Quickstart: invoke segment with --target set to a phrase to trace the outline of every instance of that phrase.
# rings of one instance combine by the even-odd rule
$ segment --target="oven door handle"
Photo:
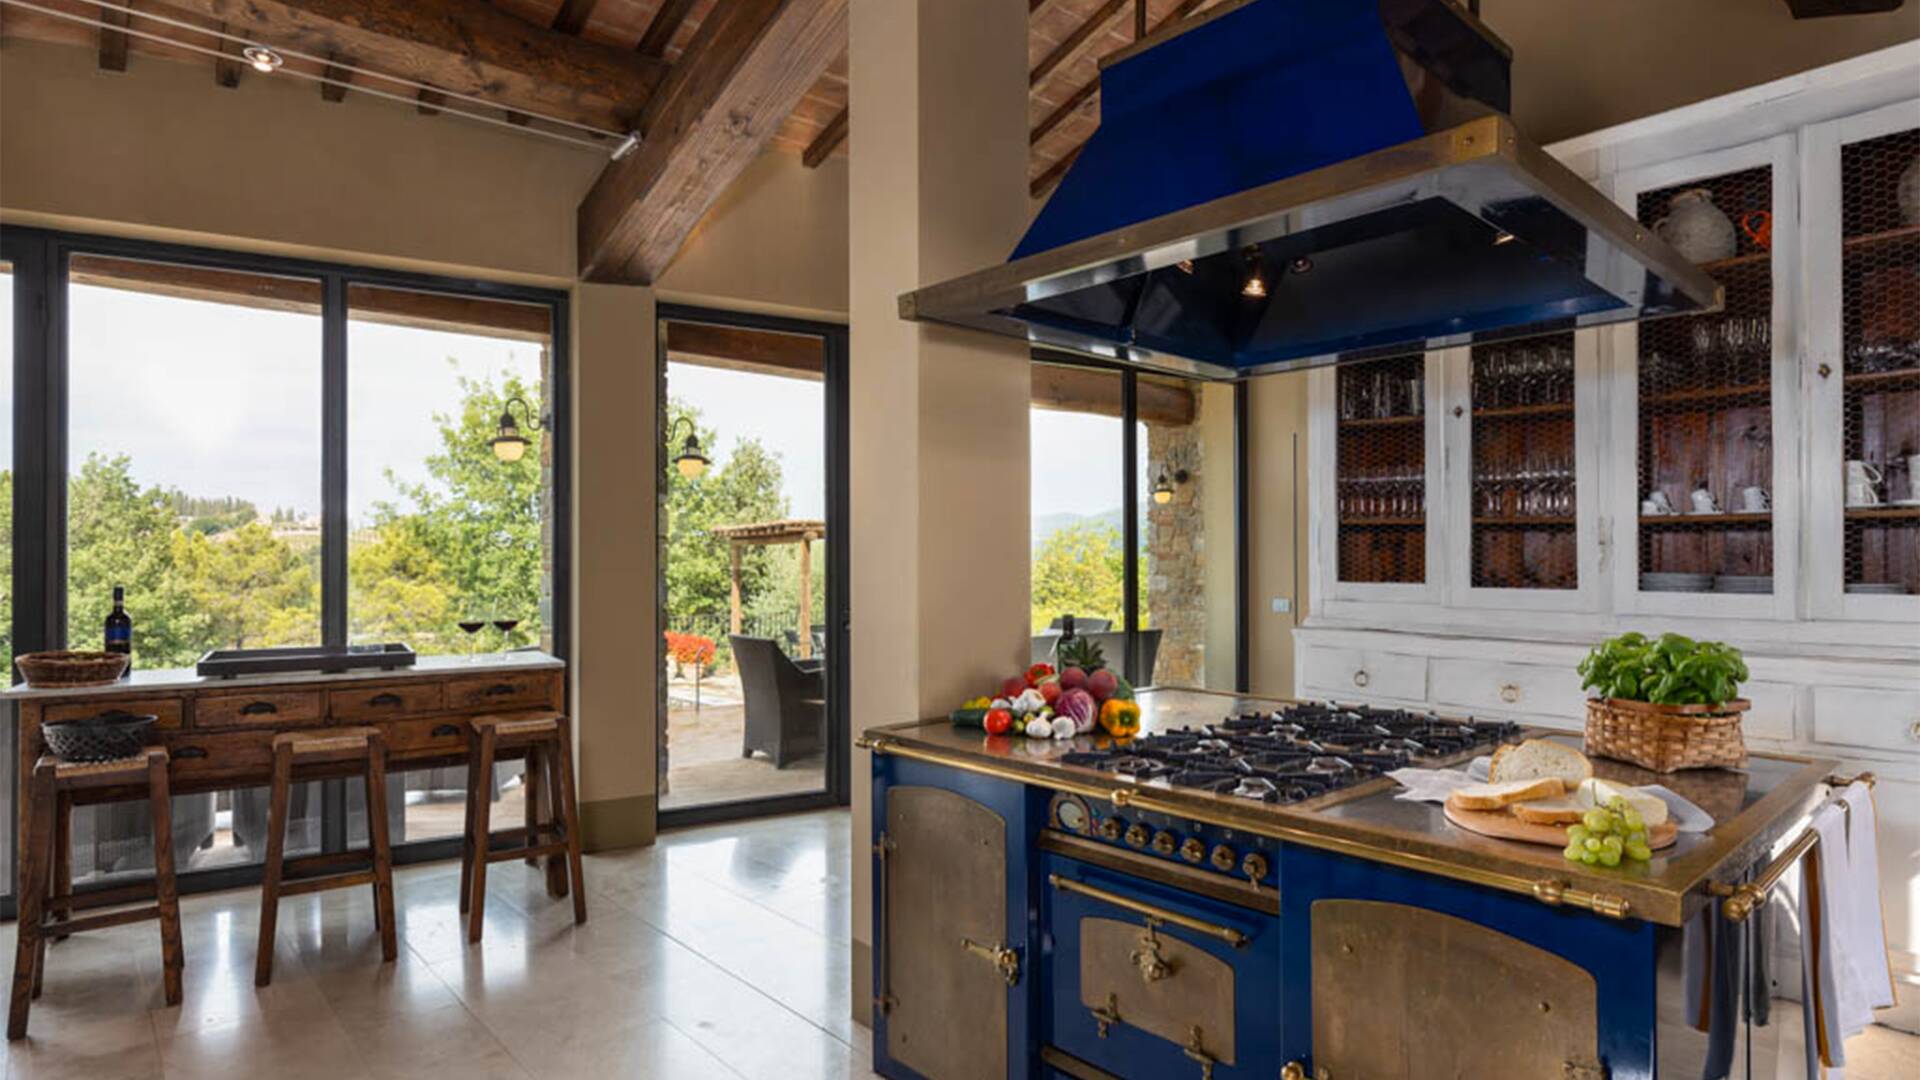
[[[1049,877],[1049,883],[1058,890],[1083,896],[1165,923],[1218,939],[1236,948],[1244,947],[1249,939],[1243,932],[1190,916],[1052,873]]]

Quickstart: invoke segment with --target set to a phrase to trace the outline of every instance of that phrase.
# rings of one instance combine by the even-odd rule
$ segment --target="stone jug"
[[[1737,249],[1737,234],[1733,221],[1713,203],[1711,192],[1702,187],[1680,192],[1670,198],[1667,215],[1654,223],[1655,233],[1693,263],[1703,263],[1731,257]]]

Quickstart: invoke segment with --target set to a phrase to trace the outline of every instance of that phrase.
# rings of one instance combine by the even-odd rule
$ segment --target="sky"
[[[704,447],[716,471],[724,467],[743,438],[754,438],[780,458],[783,490],[792,518],[825,520],[825,435],[824,384],[820,382],[734,371],[681,362],[668,362],[667,383],[669,399],[690,405],[700,413],[699,426],[717,432],[716,445]],[[674,438],[672,452],[677,454],[679,438]]]

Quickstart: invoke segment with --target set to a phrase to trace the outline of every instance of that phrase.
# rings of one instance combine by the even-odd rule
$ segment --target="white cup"
[[[1763,487],[1755,486],[1749,486],[1741,489],[1741,508],[1743,512],[1752,513],[1767,512],[1770,508],[1768,492]]]
[[[1846,462],[1846,481],[1849,486],[1862,483],[1877,485],[1883,480],[1883,473],[1868,461],[1855,459]]]
[[[1674,512],[1674,507],[1664,490],[1655,489],[1643,503],[1643,508],[1649,515],[1670,514]]]
[[[1880,505],[1881,500],[1874,484],[1869,482],[1847,484],[1846,507],[1870,507]]]
[[[1908,500],[1920,500],[1920,454],[1909,455],[1906,460],[1907,466]]]
[[[1691,505],[1694,513],[1707,514],[1719,512],[1719,508],[1711,491],[1703,487],[1692,492],[1690,496]]]
[[[1660,503],[1653,499],[1648,499],[1642,501],[1641,508],[1642,516],[1660,516],[1669,513],[1669,509],[1663,509]]]

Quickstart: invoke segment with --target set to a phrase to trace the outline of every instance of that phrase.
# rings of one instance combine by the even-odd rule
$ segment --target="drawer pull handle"
[[[516,692],[517,688],[514,684],[506,683],[497,683],[488,687],[484,692],[485,696],[493,697],[512,694]]]
[[[989,962],[997,969],[1009,988],[1018,986],[1020,975],[1020,961],[1017,951],[1004,945],[994,946],[982,944],[965,937],[960,943],[964,951]]]
[[[369,706],[388,707],[397,707],[403,704],[403,699],[397,694],[387,692],[376,695],[369,700]]]
[[[1920,742],[1920,721],[1916,721],[1909,727],[1909,736],[1912,741]]]
[[[241,707],[239,713],[246,716],[275,714],[279,711],[274,703],[266,701],[253,701]]]
[[[450,737],[457,736],[461,733],[461,729],[458,725],[449,723],[435,726],[430,733],[432,737]]]
[[[1522,697],[1522,690],[1517,684],[1507,683],[1501,685],[1498,692],[1501,701],[1510,704],[1517,703]]]
[[[1117,995],[1109,992],[1106,1003],[1102,1006],[1089,1008],[1089,1011],[1096,1023],[1098,1037],[1103,1039],[1107,1037],[1112,1027],[1122,1022],[1118,1010]]]
[[[1356,687],[1365,687],[1369,685],[1370,681],[1369,673],[1364,669],[1357,669],[1353,675],[1353,682]]]
[[[1145,916],[1150,920],[1149,927],[1165,923],[1210,936],[1236,947],[1244,947],[1249,940],[1245,934],[1233,928],[1219,925],[1070,879],[1055,873],[1049,875],[1049,883],[1058,890],[1083,896]]]
[[[184,746],[171,750],[170,756],[175,759],[202,759],[207,757],[208,753],[205,748],[197,746]]]
[[[1218,1060],[1204,1049],[1202,1027],[1194,1024],[1189,1029],[1187,1040],[1183,1046],[1183,1053],[1191,1060],[1199,1064],[1201,1080],[1212,1080],[1213,1070]]]

